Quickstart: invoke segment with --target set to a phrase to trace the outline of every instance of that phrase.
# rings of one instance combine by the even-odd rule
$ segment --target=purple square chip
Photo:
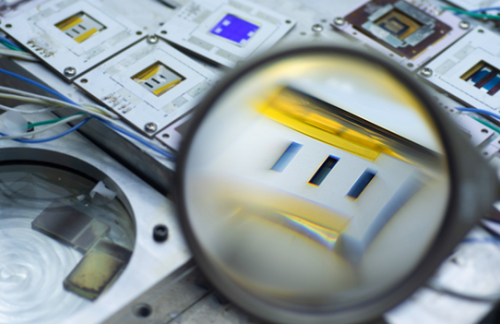
[[[213,34],[219,36],[236,43],[240,45],[244,45],[256,32],[259,28],[259,26],[242,19],[234,15],[230,14],[227,14],[209,31]]]

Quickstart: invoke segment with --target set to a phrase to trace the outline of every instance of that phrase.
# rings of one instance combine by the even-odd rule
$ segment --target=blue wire
[[[109,127],[143,144],[158,153],[170,159],[175,159],[175,156],[167,152],[160,149],[136,135],[127,131],[108,122],[97,117],[93,117],[99,120],[104,124]]]
[[[489,8],[483,8],[475,10],[474,10],[468,12],[475,13],[479,13],[488,11],[493,10],[500,10],[500,7],[491,7]]]
[[[169,153],[158,148],[154,145],[135,135],[106,121],[94,116],[97,119],[107,126],[139,142],[155,151],[164,156],[170,159],[175,159],[175,156]],[[52,94],[69,103],[80,106],[76,103],[67,98],[59,93],[43,85],[32,80],[17,74],[0,68],[0,72],[19,79],[29,83],[42,89]],[[86,119],[77,125],[60,134],[50,138],[37,140],[28,140],[16,139],[16,141],[24,143],[41,143],[50,141],[64,136],[76,130],[85,124],[91,117]],[[8,135],[0,133],[0,135],[4,136],[8,136]]]
[[[4,37],[1,37],[0,35],[0,41],[3,42],[7,43],[12,46],[18,49],[22,50],[22,48],[21,48],[16,44],[10,40]]]
[[[78,124],[67,130],[57,135],[51,137],[40,139],[31,140],[25,139],[12,139],[15,141],[23,143],[31,143],[31,144],[48,142],[54,140],[58,139],[67,135],[77,130],[81,127],[91,119],[91,117],[88,117],[82,121]],[[10,136],[8,135],[0,132],[0,135],[5,136]]]
[[[496,114],[487,110],[471,108],[469,108],[455,107],[456,110],[463,112],[472,112],[476,113],[490,116],[500,120],[500,115],[498,114]]]
[[[0,68],[0,73],[2,73],[16,78],[31,84],[40,88],[50,93],[67,102],[71,104],[77,105],[79,105],[74,102],[57,92],[37,82],[20,75],[17,74],[13,72],[5,70]]]

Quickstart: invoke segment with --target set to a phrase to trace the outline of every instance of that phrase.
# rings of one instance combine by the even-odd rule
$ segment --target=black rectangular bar
[[[333,156],[329,156],[324,162],[314,175],[309,182],[311,184],[319,186],[324,180],[339,160],[338,158]]]
[[[366,170],[358,179],[350,190],[347,195],[348,196],[352,198],[357,199],[359,196],[365,189],[375,176],[376,172],[372,170]]]
[[[480,89],[483,87],[497,75],[497,71],[493,70],[489,73],[474,85],[476,88]]]

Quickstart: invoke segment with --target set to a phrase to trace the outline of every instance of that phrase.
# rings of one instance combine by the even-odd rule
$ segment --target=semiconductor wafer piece
[[[441,8],[424,0],[419,2],[399,0],[366,0],[339,20],[332,25],[391,58],[412,71],[434,57],[458,39],[468,32],[468,28],[464,29],[459,28],[460,18]]]
[[[83,253],[87,251],[102,237],[110,230],[109,226],[94,218],[68,206],[57,205],[53,203],[42,212],[32,223],[32,228],[62,243],[70,246]]]
[[[132,251],[106,240],[99,240],[85,255],[83,258],[67,277],[64,279],[64,288],[91,301],[95,299],[108,288],[110,287],[119,276],[125,267],[131,257]]]

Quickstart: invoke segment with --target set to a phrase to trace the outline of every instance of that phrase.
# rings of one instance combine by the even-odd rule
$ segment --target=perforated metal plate
[[[7,22],[0,22],[0,28],[28,49],[35,55],[55,70],[68,81],[72,80],[93,67],[144,37],[143,32],[134,24],[107,7],[104,3],[96,0],[55,0],[46,2],[41,5],[15,17]],[[81,14],[81,17],[74,17]]]
[[[217,79],[216,75],[163,41],[153,37],[154,41],[144,40],[123,52],[84,75],[76,81],[76,85],[91,95],[103,104],[117,113],[143,133],[150,137],[189,111],[198,103],[204,92],[208,90]]]
[[[500,78],[497,83],[495,79],[499,77],[498,72],[495,78],[494,73],[500,69],[500,37],[496,34],[482,27],[476,27],[466,36],[460,40],[436,58],[426,66],[433,73],[428,77],[422,70],[419,74],[434,85],[444,90],[460,101],[473,108],[488,109],[492,111],[498,111],[500,107],[500,91],[495,92],[495,87],[500,87]],[[481,71],[481,65],[483,63],[490,67],[491,71],[482,75],[478,75]]]
[[[469,28],[459,28],[461,19],[450,12],[445,11],[438,6],[425,1],[381,0],[369,0],[363,2],[340,19],[335,19],[333,26],[359,40],[368,46],[373,48],[412,71],[424,64],[465,34]],[[397,15],[389,18],[393,26],[384,26],[390,21],[384,21],[384,17],[392,13]]]
[[[286,34],[295,24],[294,20],[283,15],[272,11],[264,7],[242,0],[235,1],[221,0],[205,0],[201,1],[193,1],[184,6],[181,10],[158,31],[157,35],[176,45],[180,46],[217,63],[233,68],[239,61],[243,60],[256,53],[267,50]]]

